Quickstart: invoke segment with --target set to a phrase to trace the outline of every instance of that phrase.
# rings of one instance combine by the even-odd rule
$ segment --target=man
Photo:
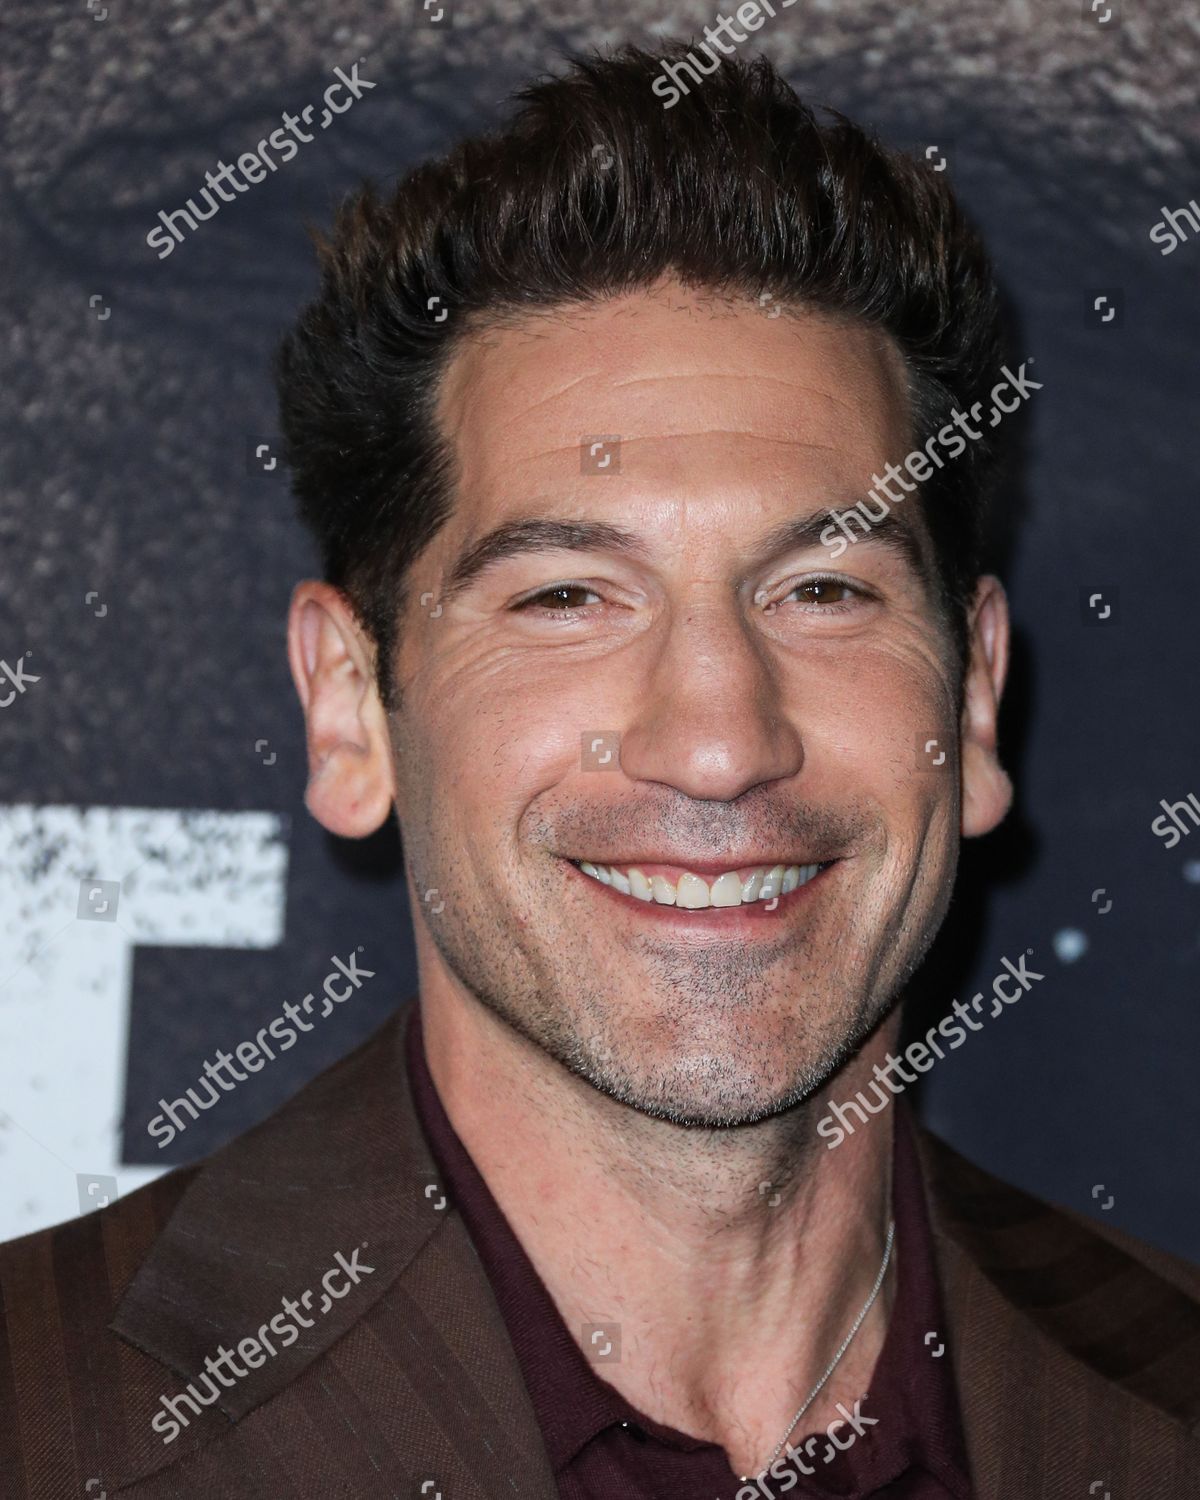
[[[820,124],[764,63],[730,59],[665,109],[654,84],[671,58],[628,49],[524,90],[514,122],[415,172],[385,201],[368,188],[346,204],[322,253],[323,285],[278,358],[284,428],[303,514],[322,544],[326,577],[295,589],[288,654],[308,727],[310,812],[335,834],[361,838],[398,816],[418,945],[419,994],[376,1036],[241,1140],[90,1217],[7,1246],[0,1261],[7,1334],[0,1362],[0,1472],[8,1495],[594,1497],[1174,1497],[1200,1496],[1200,1274],[1180,1261],[1007,1188],[919,1129],[909,1111],[899,1044],[902,997],[948,910],[960,841],[998,825],[1012,798],[995,731],[1009,648],[1005,592],[978,560],[994,427],[1037,383],[1001,361],[992,273],[942,178],[882,149],[847,121]],[[987,1021],[977,1002],[926,1036],[926,1066]],[[1022,959],[995,996],[1012,1004],[1041,976]]]

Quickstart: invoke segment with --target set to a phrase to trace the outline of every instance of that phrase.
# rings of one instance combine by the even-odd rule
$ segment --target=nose
[[[631,779],[661,782],[695,799],[730,801],[758,784],[794,775],[804,765],[802,738],[784,710],[781,664],[732,598],[727,602],[694,604],[666,619],[647,646],[645,668],[635,685],[635,710],[621,733],[620,770]]]

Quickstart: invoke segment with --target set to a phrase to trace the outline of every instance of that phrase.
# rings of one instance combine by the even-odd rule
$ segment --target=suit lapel
[[[320,1431],[331,1402],[342,1425],[371,1425],[370,1396],[390,1388],[407,1409],[395,1432],[379,1422],[378,1490],[356,1486],[356,1494],[394,1496],[398,1479],[427,1475],[458,1483],[449,1493],[512,1500],[514,1474],[523,1496],[552,1500],[556,1491],[537,1424],[491,1287],[460,1219],[443,1193],[411,1100],[401,1043],[410,1001],[362,1047],[310,1084],[279,1112],[204,1163],[124,1295],[110,1328],[167,1368],[162,1391],[171,1396],[191,1383],[206,1391],[204,1359],[265,1329],[276,1353],[235,1381],[163,1456],[156,1471],[203,1446],[215,1483],[221,1448],[245,1487],[221,1492],[252,1495],[245,1444],[270,1444],[269,1430],[275,1410]],[[339,1253],[351,1264],[357,1251],[360,1280],[338,1300],[323,1297],[321,1281]],[[287,1297],[313,1322],[288,1348],[268,1325]]]

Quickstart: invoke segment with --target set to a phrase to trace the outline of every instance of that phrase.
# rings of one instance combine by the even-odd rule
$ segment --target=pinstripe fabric
[[[461,1219],[444,1197],[409,1095],[401,1042],[408,1005],[361,1048],[309,1085],[277,1114],[200,1165],[168,1175],[98,1213],[0,1247],[0,1500],[99,1500],[120,1494],[143,1500],[331,1500],[435,1500],[554,1500],[554,1480],[504,1323]],[[978,1500],[1149,1500],[1200,1500],[1200,1271],[1002,1184],[922,1132],[919,1145],[954,1364]],[[299,1339],[216,1392],[169,1444],[151,1425],[165,1398],[202,1384],[204,1358],[257,1334],[282,1302],[318,1289]],[[323,1272],[355,1251],[370,1269],[321,1315],[317,1307]]]

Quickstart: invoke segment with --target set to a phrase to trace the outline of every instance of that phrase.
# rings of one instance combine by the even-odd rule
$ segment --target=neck
[[[422,993],[423,1034],[428,1064],[446,1113],[581,1348],[584,1324],[620,1325],[620,1359],[600,1366],[597,1372],[649,1418],[724,1447],[736,1474],[755,1473],[783,1438],[786,1425],[833,1358],[872,1289],[884,1251],[891,1199],[892,1110],[869,1120],[831,1152],[814,1127],[830,1101],[848,1098],[867,1081],[899,1031],[897,1015],[811,1100],[758,1125],[721,1130],[687,1128],[649,1117],[598,1093],[473,1000],[439,990],[434,1004]],[[886,1331],[895,1283],[891,1270],[854,1341],[791,1437],[821,1428],[865,1392]]]

